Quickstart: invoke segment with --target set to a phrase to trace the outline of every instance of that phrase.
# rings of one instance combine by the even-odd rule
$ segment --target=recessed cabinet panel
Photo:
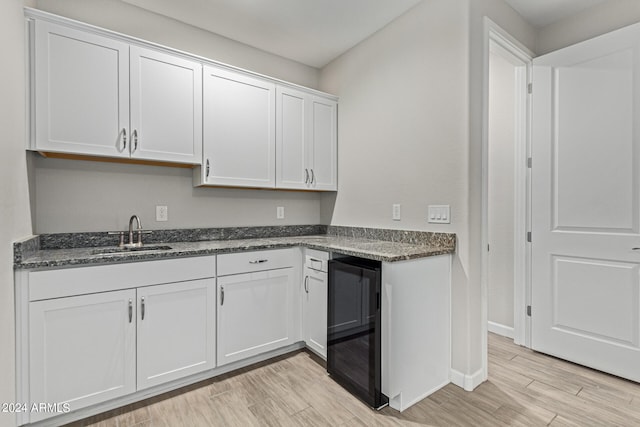
[[[293,297],[294,267],[274,270],[228,276],[218,278],[218,321],[217,362],[219,366],[282,347],[293,343]]]
[[[312,268],[305,268],[303,282],[303,336],[307,346],[319,355],[326,359],[327,355],[327,299],[328,292],[327,273],[311,269]]]
[[[128,78],[129,56],[129,47],[126,43],[42,21],[35,21],[35,51],[34,55],[35,79],[35,132],[34,149],[60,152],[128,157],[129,153],[126,143],[129,121],[129,82]]]
[[[308,101],[308,95],[303,92],[279,86],[277,90],[276,136],[277,170],[276,184],[278,188],[301,189],[307,189],[310,178],[309,168],[307,164],[308,152],[308,124],[309,120]]]
[[[333,191],[337,190],[337,102],[314,96],[311,105],[313,118],[312,123],[311,137],[312,143],[312,159],[308,160],[312,171],[312,180],[311,187],[316,190],[322,190]]]
[[[204,125],[203,144],[204,156],[202,172],[204,184],[228,186],[263,187],[275,187],[275,85],[267,81],[213,67],[204,67]]]
[[[137,289],[138,318],[137,327],[138,338],[137,365],[137,381],[138,389],[146,388],[175,379],[214,368],[215,314],[215,279],[204,279],[195,281],[146,287]]]
[[[58,403],[69,402],[71,411],[134,392],[136,388],[135,374],[136,370],[136,336],[135,289],[32,302],[30,306],[30,332],[29,336],[30,352],[30,403]],[[45,412],[32,412],[29,421],[34,422],[55,414]]]
[[[185,163],[200,163],[202,142],[202,101],[201,97],[202,73],[200,64],[153,50],[132,46],[130,54],[131,70],[131,130],[132,136],[131,157],[136,158],[164,161],[177,161]]]

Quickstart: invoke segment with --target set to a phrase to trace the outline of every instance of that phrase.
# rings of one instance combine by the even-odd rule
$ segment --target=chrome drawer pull
[[[257,260],[249,261],[250,264],[259,264],[263,263],[268,262],[268,259],[261,259]]]
[[[128,307],[129,323],[132,323],[133,309],[133,303],[131,299],[129,299]]]

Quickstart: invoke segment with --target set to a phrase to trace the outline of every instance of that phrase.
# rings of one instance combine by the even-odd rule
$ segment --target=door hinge
[[[527,90],[528,94],[532,94],[532,83],[528,83],[527,88]]]
[[[530,168],[532,167],[532,158],[530,157],[528,158],[527,159],[527,167]]]
[[[532,234],[529,230],[529,232],[527,232],[527,242],[531,243],[532,239]]]
[[[528,305],[526,309],[526,313],[528,317],[531,317],[531,305]]]

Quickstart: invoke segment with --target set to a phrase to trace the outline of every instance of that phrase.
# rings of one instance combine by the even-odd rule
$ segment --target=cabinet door
[[[310,136],[312,147],[310,151],[311,158],[308,163],[311,170],[311,188],[318,190],[333,191],[337,191],[337,102],[313,95],[311,104],[312,114],[312,128],[310,131]]]
[[[228,276],[218,278],[218,327],[217,358],[218,366],[282,347],[293,343],[293,284],[294,268],[273,270]]]
[[[310,179],[310,172],[307,162],[310,154],[308,148],[308,124],[310,116],[309,105],[309,95],[294,89],[278,86],[276,102],[276,153],[277,157],[276,168],[276,187],[291,189],[306,189]]]
[[[135,359],[136,334],[135,291],[126,290],[31,302],[29,306],[30,333],[29,337],[30,355],[30,399],[32,403],[69,403],[72,411],[136,391],[135,374],[136,370]],[[35,412],[30,415],[30,421],[34,422],[56,414]]]
[[[212,67],[204,67],[203,97],[204,123],[203,146],[204,154],[203,163],[204,183],[211,185],[257,187],[275,187],[275,85],[266,81],[229,71]]]
[[[215,286],[214,279],[204,279],[193,281],[146,287],[137,289],[138,320],[137,327],[138,336],[137,349],[137,385],[139,390],[213,368],[214,364],[215,332]]]
[[[35,21],[34,83],[35,111],[36,121],[34,131],[35,136],[31,148],[37,150],[95,155],[128,157],[129,97],[129,47],[126,43],[67,28],[51,23]]]
[[[327,339],[327,273],[305,268],[303,287],[303,321],[304,339],[307,346],[319,355],[326,359],[327,355],[326,351]]]
[[[149,49],[132,46],[130,51],[131,91],[130,97],[131,115],[131,158],[186,163],[200,163],[202,142],[202,66],[198,63]]]

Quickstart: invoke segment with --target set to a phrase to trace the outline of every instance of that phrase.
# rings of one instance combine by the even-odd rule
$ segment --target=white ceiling
[[[136,6],[224,36],[271,53],[315,67],[320,68],[385,26],[419,2],[428,0],[178,0],[121,0]],[[609,0],[504,0],[510,5],[526,20],[536,27],[540,28]]]
[[[422,0],[210,0],[121,0],[131,4],[258,48],[314,67],[320,68],[383,27]]]
[[[608,0],[504,0],[509,4],[524,18],[535,27],[540,28],[562,19],[578,13],[584,10],[604,2]]]

